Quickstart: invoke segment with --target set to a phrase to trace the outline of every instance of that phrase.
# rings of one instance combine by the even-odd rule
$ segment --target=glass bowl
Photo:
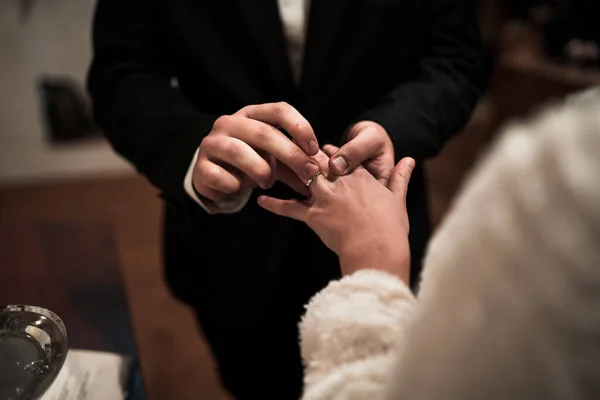
[[[0,306],[0,399],[10,399],[15,400],[40,398],[55,380],[65,361],[69,347],[66,328],[63,322],[55,313],[40,307],[23,305]]]

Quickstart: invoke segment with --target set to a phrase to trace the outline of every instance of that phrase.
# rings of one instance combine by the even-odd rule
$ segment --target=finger
[[[270,103],[258,105],[253,105],[245,107],[236,113],[245,117],[263,122],[273,126],[277,126],[282,128],[289,133],[291,137],[295,140],[306,154],[311,156],[316,154],[319,149],[318,141],[310,124],[294,107],[284,102]]]
[[[196,166],[197,174],[194,183],[201,194],[209,198],[204,192],[199,190],[202,186],[217,191],[226,195],[235,193],[240,190],[242,183],[242,179],[233,172],[226,169],[205,158],[200,158]]]
[[[316,162],[291,140],[278,130],[263,122],[237,116],[220,117],[220,119],[226,119],[222,126],[228,135],[232,136],[246,143],[253,148],[263,150],[270,154],[293,170],[298,176],[305,181],[315,176],[319,170]]]
[[[326,144],[328,145],[323,146],[322,150],[315,156],[319,165],[320,171],[325,175],[327,179],[331,181],[335,181],[338,175],[330,173],[329,163],[330,161],[330,157],[339,150],[339,147],[330,144]],[[323,159],[321,160],[316,157],[323,154]]]
[[[277,163],[275,175],[277,181],[281,182],[285,184],[298,193],[304,196],[309,196],[310,192],[305,183],[298,178],[296,174],[285,165],[281,163]]]
[[[332,183],[323,175],[319,175],[312,180],[308,186],[309,192],[310,190],[311,197],[318,198],[322,198],[327,195],[330,188],[329,187]]]
[[[309,210],[307,205],[297,200],[284,200],[278,199],[268,196],[259,196],[258,201],[259,205],[266,210],[278,215],[294,219],[299,221],[306,222],[308,211]]]
[[[243,141],[234,137],[224,135],[220,135],[213,138],[207,137],[203,142],[204,155],[211,161],[216,162],[221,162],[232,166],[237,169],[264,188],[268,188],[271,181],[273,180],[271,167],[267,161],[262,157],[251,147]]]
[[[273,156],[266,152],[261,150],[257,150],[258,154],[267,162],[271,171],[270,178],[267,182],[266,185],[265,189],[268,189],[272,187],[277,179],[276,177],[277,165],[277,161]]]
[[[330,171],[335,174],[342,175],[348,172],[363,162],[380,154],[385,144],[376,128],[374,127],[366,127],[354,138],[341,147],[336,153],[331,156],[330,165]]]
[[[204,198],[210,201],[215,202],[221,202],[227,199],[229,195],[225,193],[215,190],[206,186],[207,185],[199,184],[198,185],[194,184],[195,190]]]
[[[322,151],[330,158],[340,149],[338,146],[330,145],[332,144],[328,144],[324,146],[323,145]],[[355,169],[364,169],[363,165],[360,164],[355,167]],[[329,170],[329,165],[327,167]]]
[[[408,189],[408,186],[413,169],[414,169],[415,163],[414,159],[406,157],[402,159],[396,166],[393,171],[389,183],[389,188],[401,201],[405,202]]]
[[[319,170],[323,175],[328,176],[329,168],[329,156],[324,152],[320,150],[313,158],[317,163],[319,167]]]
[[[322,149],[325,154],[329,157],[333,156],[338,150],[339,152],[339,147],[329,144],[325,144]]]

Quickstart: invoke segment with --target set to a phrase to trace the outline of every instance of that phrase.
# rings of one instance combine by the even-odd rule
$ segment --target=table
[[[101,223],[41,222],[0,221],[0,304],[25,304],[41,306],[58,314],[64,321],[68,332],[70,347],[125,354],[137,359],[137,352],[129,317],[127,300],[120,269],[118,256],[110,227]],[[135,368],[132,383],[135,387],[135,398],[143,397],[143,385],[139,368]]]

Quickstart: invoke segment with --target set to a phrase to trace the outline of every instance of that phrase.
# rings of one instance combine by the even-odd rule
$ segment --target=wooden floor
[[[6,190],[2,194],[0,209],[0,219],[27,221],[107,222],[113,227],[131,310],[132,322],[140,353],[151,356],[142,358],[142,366],[150,399],[224,399],[216,382],[206,347],[198,338],[198,333],[189,311],[170,297],[166,290],[161,278],[159,236],[160,216],[160,201],[155,192],[143,179],[137,178],[117,179],[72,183]]]
[[[170,296],[165,287],[161,275],[159,235],[160,227],[160,201],[154,189],[140,177],[50,184],[6,189],[0,192],[0,220],[21,221],[62,221],[106,223],[113,227],[130,306],[134,330],[142,358],[142,366],[150,399],[226,399],[217,382],[208,350],[199,335],[189,310]],[[448,145],[442,155],[429,164],[432,216],[435,224],[441,219],[465,173],[489,139],[489,107],[483,106],[478,111],[466,132]]]

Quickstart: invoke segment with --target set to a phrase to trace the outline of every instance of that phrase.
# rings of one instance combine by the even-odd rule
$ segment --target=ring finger
[[[318,196],[329,190],[329,185],[331,184],[323,174],[319,173],[315,178],[313,178],[306,183],[311,195],[308,202],[312,202],[313,198]]]

